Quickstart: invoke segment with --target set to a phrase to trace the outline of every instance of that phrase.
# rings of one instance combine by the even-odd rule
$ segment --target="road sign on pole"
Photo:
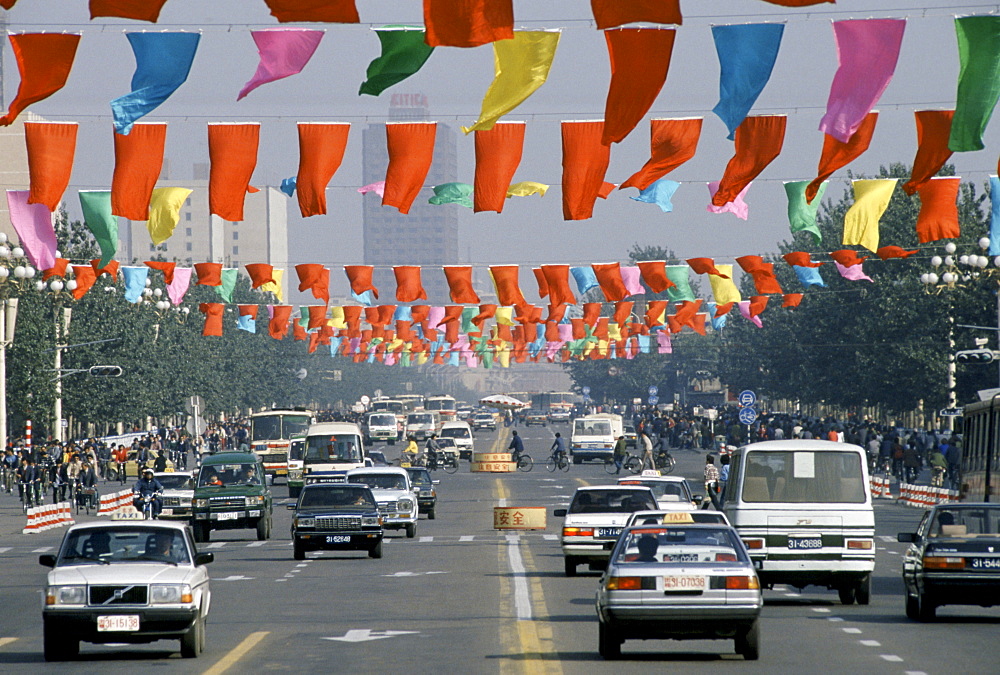
[[[651,396],[656,396],[658,393],[658,387],[654,385],[648,388],[648,394]]]
[[[751,390],[745,390],[740,393],[738,397],[738,401],[741,407],[748,407],[754,405],[757,399],[755,393]]]
[[[939,416],[944,417],[955,417],[964,415],[962,409],[958,408],[947,408],[939,410]]]
[[[755,409],[748,407],[740,408],[739,415],[739,419],[742,424],[749,425],[753,424],[757,420],[758,415]]]
[[[589,386],[585,386],[581,388],[581,391],[584,396],[588,396],[591,392],[591,388]]]
[[[648,398],[648,404],[651,405],[655,405],[657,404],[659,400],[658,396],[654,395],[650,395]]]

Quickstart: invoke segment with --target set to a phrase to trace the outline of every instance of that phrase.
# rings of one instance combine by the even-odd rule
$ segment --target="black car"
[[[437,498],[434,486],[440,481],[432,480],[429,470],[424,467],[407,467],[406,469],[410,476],[410,479],[414,490],[418,496],[418,503],[419,513],[423,513],[427,514],[428,519],[435,519],[436,513],[436,504]]]
[[[322,550],[365,550],[371,558],[382,558],[383,528],[376,501],[368,485],[341,483],[312,483],[304,486],[297,503],[288,507],[295,510],[291,529],[295,560],[303,560],[307,551]]]
[[[530,426],[533,424],[547,426],[548,420],[548,416],[543,411],[531,409],[524,414],[523,421],[525,426]]]
[[[934,619],[937,607],[944,605],[974,605],[986,607],[1000,604],[1000,504],[982,503],[938,504],[926,513],[915,533],[900,533],[897,541],[911,543],[903,559],[903,578],[906,589],[906,615],[911,619],[926,621]]]

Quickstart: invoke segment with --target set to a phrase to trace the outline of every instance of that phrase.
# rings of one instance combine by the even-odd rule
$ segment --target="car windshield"
[[[627,481],[621,481],[620,484],[627,485],[641,485],[650,488],[658,501],[667,501],[678,502],[691,501],[691,497],[689,492],[685,483],[677,481],[635,480],[629,480]]]
[[[583,420],[579,419],[574,421],[574,429],[573,434],[581,436],[609,436],[612,434],[610,422],[604,421]]]
[[[303,458],[305,443],[304,439],[300,439],[296,440],[291,440],[289,447],[289,460],[301,461]]]
[[[434,423],[434,416],[430,414],[412,414],[407,416],[407,425],[423,424],[428,425]]]
[[[189,563],[191,558],[183,533],[173,528],[153,527],[136,525],[123,527],[88,528],[71,531],[64,542],[57,562],[57,566],[101,563],[105,564],[143,562]]]
[[[203,466],[199,474],[197,487],[213,487],[251,485],[261,485],[260,473],[258,473],[256,465],[252,463],[237,463],[235,464],[220,464]]]
[[[982,535],[995,537],[1000,535],[1000,506],[996,507],[973,507],[938,509],[935,515],[929,531],[931,537],[966,537]]]
[[[308,462],[333,463],[339,462],[346,463],[362,463],[360,440],[356,435],[336,435],[332,436],[318,435],[308,437],[304,459]]]
[[[429,472],[425,469],[420,469],[422,470],[409,471],[411,481],[413,485],[421,487],[429,487],[433,485]]]
[[[577,492],[567,513],[574,514],[603,513],[629,513],[640,510],[651,510],[656,508],[656,503],[647,492],[635,490],[597,489],[589,489]]]
[[[742,501],[755,503],[864,503],[866,498],[860,453],[847,451],[767,451],[749,451],[745,458],[746,464],[742,490]]]
[[[750,564],[735,532],[728,528],[670,526],[672,527],[641,527],[626,531],[618,545],[614,562],[619,563],[670,563],[687,565],[696,564]]]
[[[164,474],[155,476],[156,480],[160,482],[164,489],[171,490],[193,489],[190,475],[179,473],[177,474]]]
[[[469,430],[464,428],[446,428],[441,431],[440,436],[446,438],[470,438]]]
[[[332,486],[328,485],[309,485],[304,488],[299,503],[299,508],[308,507],[362,506],[375,508],[375,502],[369,489],[343,485]]]
[[[405,476],[400,474],[364,474],[350,475],[347,482],[365,484],[374,489],[397,490],[405,490],[407,487],[407,481]]]
[[[443,449],[446,448],[455,447],[456,445],[454,439],[450,438],[438,438],[436,440],[438,447]]]

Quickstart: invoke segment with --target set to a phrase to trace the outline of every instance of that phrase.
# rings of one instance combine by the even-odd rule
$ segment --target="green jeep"
[[[258,540],[270,539],[272,519],[272,496],[266,482],[263,465],[258,457],[252,453],[234,452],[221,452],[203,456],[194,491],[191,524],[196,542],[208,542],[212,530],[256,528]]]

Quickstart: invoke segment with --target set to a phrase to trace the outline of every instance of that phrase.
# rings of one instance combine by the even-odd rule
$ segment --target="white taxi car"
[[[45,660],[52,661],[77,657],[81,641],[96,643],[147,643],[163,639],[179,639],[182,657],[196,658],[205,646],[205,623],[212,602],[206,565],[214,560],[213,553],[198,553],[185,524],[146,520],[117,520],[109,522],[78,524],[67,530],[57,554],[44,554],[39,557],[40,564],[51,568],[43,592],[43,644]]]
[[[591,569],[598,569],[607,561],[629,515],[636,511],[657,509],[657,501],[649,487],[638,485],[598,485],[578,488],[568,509],[556,509],[553,516],[565,518],[562,530],[561,544],[564,558],[566,576],[575,576],[578,564],[588,563]]]
[[[639,485],[649,487],[653,492],[658,504],[658,508],[665,510],[696,510],[701,503],[702,499],[700,495],[693,496],[687,481],[682,477],[676,476],[662,476],[658,470],[645,470],[638,476],[621,477],[617,481],[619,485]]]
[[[418,496],[415,492],[408,473],[405,468],[395,467],[368,467],[347,471],[346,476],[347,482],[365,484],[369,486],[377,502],[382,519],[383,529],[405,529],[407,538],[414,538],[419,513]]]

